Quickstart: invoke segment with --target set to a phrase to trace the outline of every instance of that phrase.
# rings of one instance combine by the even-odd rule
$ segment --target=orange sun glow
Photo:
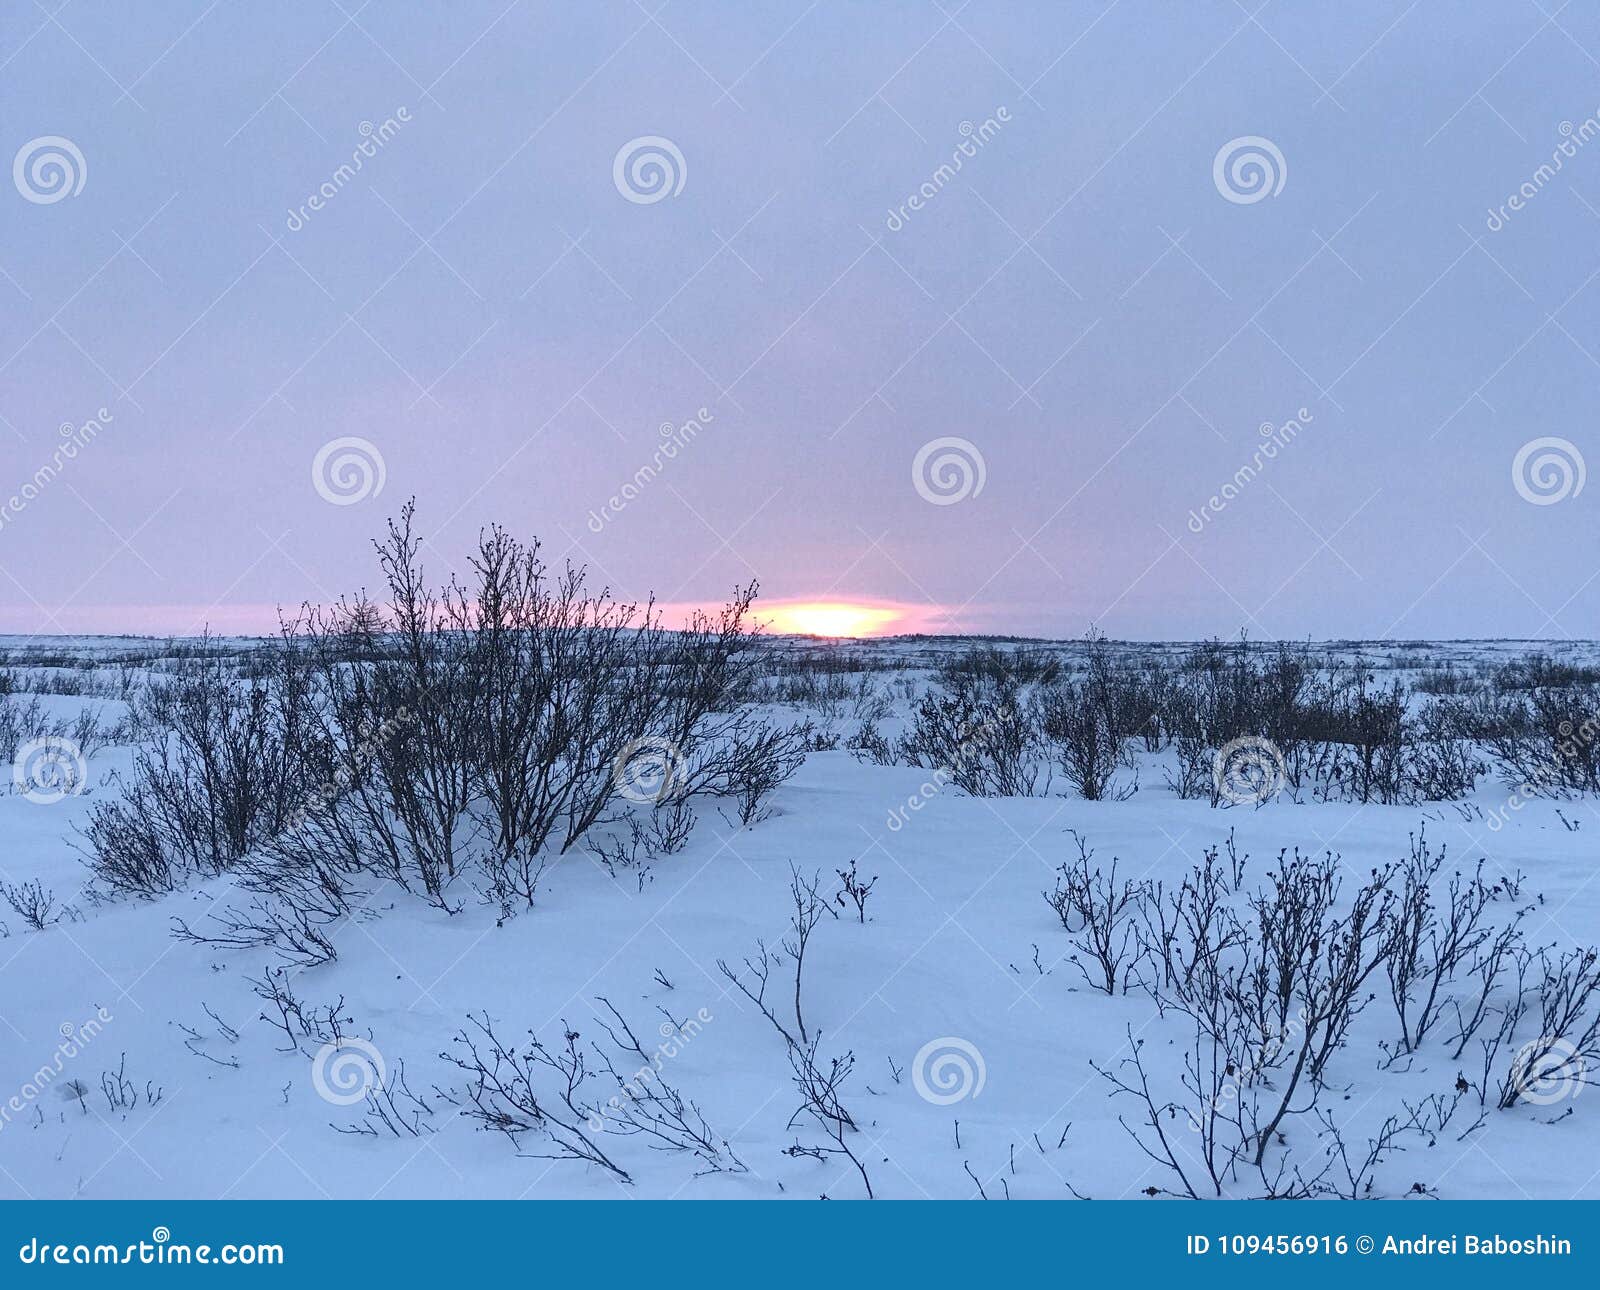
[[[899,610],[875,606],[835,602],[805,602],[769,606],[762,615],[771,631],[782,634],[812,635],[822,637],[860,637],[878,635],[903,616]]]

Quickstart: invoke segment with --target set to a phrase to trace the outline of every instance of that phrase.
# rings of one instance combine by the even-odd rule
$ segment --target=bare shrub
[[[1408,799],[1407,749],[1407,699],[1403,685],[1395,680],[1386,688],[1374,687],[1369,669],[1359,663],[1333,701],[1328,717],[1332,727],[1328,758],[1324,765],[1325,783],[1320,790],[1324,797],[1340,796],[1347,800],[1393,804]]]
[[[345,1001],[342,995],[331,1003],[317,1004],[304,1001],[291,989],[288,969],[280,967],[266,969],[260,978],[247,978],[253,993],[264,1003],[259,1018],[283,1033],[284,1041],[279,1051],[301,1053],[309,1057],[326,1044],[341,1045],[355,1022],[345,1011]]]
[[[1537,986],[1539,1035],[1516,1052],[1498,1090],[1498,1107],[1508,1109],[1523,1101],[1546,1102],[1575,1092],[1585,1084],[1597,1082],[1593,1073],[1600,1058],[1600,953],[1590,948],[1568,951],[1553,960],[1540,952],[1541,977]]]
[[[1176,1170],[1186,1194],[1195,1194],[1200,1175],[1214,1193],[1244,1165],[1256,1171],[1267,1196],[1315,1195],[1321,1173],[1304,1174],[1284,1156],[1274,1164],[1266,1157],[1286,1118],[1315,1108],[1325,1084],[1327,1063],[1346,1040],[1352,1023],[1373,997],[1367,983],[1394,950],[1392,867],[1376,870],[1344,907],[1336,857],[1281,853],[1265,887],[1243,898],[1248,915],[1242,918],[1231,908],[1245,869],[1230,840],[1226,864],[1216,848],[1170,894],[1155,886],[1130,891],[1090,869],[1086,847],[1060,887],[1062,908],[1104,929],[1121,901],[1136,907],[1129,921],[1138,929],[1138,955],[1151,961],[1142,981],[1163,1012],[1172,1009],[1189,1019],[1194,1031],[1181,1078],[1185,1112],[1199,1137],[1198,1152],[1185,1167],[1168,1139],[1163,1118],[1178,1115],[1178,1104],[1154,1094],[1136,1047],[1124,1070],[1098,1068],[1120,1095],[1136,1097],[1146,1110],[1145,1125],[1128,1129],[1146,1152]],[[1126,959],[1126,940],[1099,933],[1091,944],[1108,945]]]
[[[1367,1199],[1374,1194],[1377,1170],[1390,1155],[1405,1149],[1403,1143],[1411,1134],[1423,1138],[1431,1145],[1449,1123],[1464,1094],[1458,1089],[1453,1096],[1434,1094],[1415,1107],[1403,1101],[1404,1114],[1389,1114],[1363,1147],[1352,1147],[1329,1111],[1320,1109],[1315,1113],[1322,1127],[1327,1163],[1315,1179],[1314,1193],[1349,1200]],[[1432,1194],[1419,1184],[1414,1184],[1408,1194]]]
[[[836,870],[841,886],[835,897],[835,902],[842,908],[848,908],[851,904],[857,910],[859,924],[865,924],[865,908],[872,890],[878,880],[878,876],[874,875],[869,879],[862,876],[858,871],[858,860],[853,857],[847,869]]]
[[[696,613],[683,630],[668,629],[653,607],[617,603],[604,591],[590,591],[582,567],[548,574],[537,551],[495,527],[481,536],[468,587],[428,583],[410,502],[375,546],[386,593],[382,607],[362,595],[287,618],[278,641],[245,659],[245,681],[229,673],[234,661],[213,650],[175,651],[171,679],[148,687],[139,704],[146,740],[117,796],[95,804],[83,846],[92,867],[113,891],[151,896],[237,867],[248,890],[272,899],[232,918],[219,934],[226,943],[272,943],[302,962],[321,932],[375,881],[392,882],[450,913],[460,908],[450,889],[467,866],[480,864],[502,912],[530,904],[547,865],[598,827],[622,822],[653,855],[681,851],[696,816],[682,802],[697,793],[729,797],[746,825],[766,816],[773,791],[804,761],[810,724],[780,729],[760,720],[748,699],[757,662],[749,616],[756,586],[741,588],[719,614]],[[622,784],[622,767],[638,747],[662,748],[670,771],[646,823]]]
[[[1172,744],[1176,767],[1167,769],[1168,787],[1181,799],[1190,800],[1211,796],[1215,806],[1214,765],[1216,750],[1207,741],[1196,725],[1179,716],[1173,719],[1174,734]]]
[[[1481,922],[1492,895],[1482,878],[1482,861],[1470,877],[1456,871],[1449,881],[1443,906],[1437,906],[1431,889],[1446,857],[1444,849],[1432,852],[1423,833],[1412,838],[1410,856],[1400,865],[1398,898],[1391,918],[1391,942],[1385,962],[1400,1028],[1397,1055],[1416,1050],[1439,1019],[1449,998],[1445,991],[1460,970],[1494,934]]]
[[[67,916],[65,908],[58,905],[53,890],[45,888],[41,881],[33,880],[15,884],[0,882],[0,895],[29,929],[42,931]]]
[[[824,1058],[820,1052],[821,1032],[807,1032],[803,1009],[803,972],[809,940],[829,905],[818,893],[816,880],[804,880],[797,870],[792,872],[790,934],[782,947],[793,967],[793,985],[789,1009],[767,998],[777,960],[759,940],[755,956],[744,958],[742,972],[719,958],[717,968],[740,993],[756,1006],[783,1041],[800,1102],[789,1122],[790,1128],[803,1119],[821,1133],[823,1141],[802,1142],[798,1139],[784,1154],[822,1159],[832,1156],[844,1157],[856,1168],[869,1200],[874,1195],[868,1170],[851,1142],[860,1127],[843,1102],[845,1088],[855,1068],[853,1052]]]
[[[431,1121],[436,1109],[426,1096],[414,1093],[406,1076],[404,1059],[396,1059],[393,1072],[386,1072],[381,1080],[373,1081],[364,1094],[361,1121],[343,1126],[332,1125],[336,1132],[352,1136],[418,1138],[436,1131]]]
[[[900,740],[897,759],[922,768],[944,770],[952,783],[971,796],[1023,796],[1046,795],[1051,777],[1043,760],[1038,724],[1032,705],[1017,683],[1009,679],[1000,681],[959,673],[942,688],[929,691],[917,706],[911,730]]]
[[[179,940],[231,950],[272,948],[285,963],[300,970],[336,960],[337,953],[328,933],[328,925],[348,911],[343,909],[329,912],[294,896],[256,899],[243,909],[227,907],[207,913],[208,927],[198,931],[182,919],[173,919],[173,934]]]
[[[598,1043],[583,1044],[579,1033],[563,1022],[561,1045],[550,1048],[532,1034],[520,1049],[499,1040],[487,1015],[469,1019],[469,1027],[455,1036],[457,1051],[445,1057],[469,1075],[466,1096],[471,1105],[462,1112],[486,1129],[506,1134],[520,1154],[536,1158],[578,1161],[597,1165],[625,1184],[633,1180],[604,1144],[605,1136],[642,1137],[654,1149],[691,1155],[700,1163],[695,1175],[723,1172],[742,1173],[748,1170],[724,1138],[714,1132],[694,1102],[686,1098],[661,1072],[659,1055],[647,1054],[623,1015],[602,999],[611,1020],[597,1019],[608,1038],[612,1052]],[[596,1081],[617,1091],[609,1100],[589,1087]],[[525,1149],[523,1140],[532,1137],[541,1149]],[[630,1073],[630,1055],[645,1064]]]
[[[979,645],[945,659],[938,668],[938,680],[948,689],[959,689],[976,681],[1002,688],[1020,688],[1035,684],[1049,684],[1059,679],[1062,672],[1061,658],[1051,650],[1028,646],[1006,649],[993,645]]]
[[[1117,770],[1133,765],[1125,750],[1126,732],[1121,724],[1126,704],[1122,696],[1126,686],[1114,675],[1102,639],[1092,633],[1087,640],[1089,654],[1087,675],[1080,681],[1065,681],[1044,688],[1039,697],[1040,731],[1051,746],[1069,784],[1086,800],[1131,796],[1137,784],[1118,788],[1113,782]]]
[[[147,1080],[141,1088],[126,1072],[126,1052],[120,1055],[118,1068],[101,1072],[100,1091],[106,1102],[108,1114],[125,1115],[143,1105],[149,1108],[157,1107],[163,1099],[164,1089],[152,1080]]]
[[[1495,993],[1503,978],[1513,974],[1518,981],[1516,997],[1520,998],[1532,955],[1524,943],[1519,923],[1529,910],[1525,908],[1516,912],[1512,922],[1502,927],[1478,947],[1468,972],[1474,984],[1465,999],[1451,999],[1456,1019],[1456,1035],[1449,1041],[1453,1046],[1450,1055],[1452,1060],[1459,1060],[1469,1043],[1496,1010]]]
[[[882,735],[874,721],[868,720],[862,724],[856,732],[845,740],[845,746],[857,761],[883,766],[898,765],[897,753],[893,745]]]
[[[119,798],[96,802],[85,830],[85,855],[93,873],[115,891],[146,895],[172,889],[190,875],[211,876],[226,870],[247,850],[280,830],[307,784],[308,768],[301,739],[302,721],[293,696],[261,682],[239,682],[220,658],[203,652],[176,662],[173,680],[152,685],[142,698],[143,726],[152,731],[137,752]]]
[[[713,1173],[748,1173],[748,1168],[724,1138],[714,1132],[697,1105],[661,1075],[664,1060],[676,1055],[678,1042],[692,1038],[702,1023],[696,1018],[670,1025],[662,1047],[648,1053],[624,1016],[603,996],[599,1000],[612,1020],[596,1017],[611,1043],[611,1054],[597,1043],[592,1047],[617,1092],[599,1107],[598,1123],[617,1135],[643,1137],[653,1149],[687,1153],[701,1162],[695,1176]],[[594,1129],[598,1120],[592,1115],[588,1125]],[[630,1071],[635,1058],[642,1064]]]
[[[449,911],[445,890],[460,869],[464,816],[477,788],[472,749],[477,735],[471,704],[473,673],[466,625],[470,621],[464,594],[456,586],[436,591],[427,585],[420,561],[421,540],[413,531],[414,503],[406,503],[398,521],[390,520],[386,538],[374,544],[391,603],[385,648],[371,661],[372,685],[379,713],[405,712],[409,718],[375,746],[373,760],[403,841],[406,862],[397,879],[413,874],[429,901]]]
[[[1289,1112],[1303,1080],[1319,1089],[1328,1060],[1344,1042],[1354,1019],[1374,997],[1367,989],[1368,980],[1386,961],[1391,948],[1388,929],[1394,896],[1389,887],[1390,869],[1377,870],[1355,893],[1348,914],[1334,914],[1342,884],[1333,855],[1316,862],[1296,852],[1291,859],[1280,855],[1277,870],[1270,876],[1271,890],[1253,898],[1262,971],[1254,999],[1264,1004],[1278,1032],[1298,1040],[1287,1059],[1281,1098],[1265,1118],[1258,1135],[1255,1162],[1259,1166],[1278,1126]]]
[[[136,767],[135,778],[122,786],[120,798],[96,803],[85,827],[82,847],[95,878],[113,892],[140,897],[152,897],[177,889],[189,874],[167,839],[171,836],[170,799],[140,778]]]
[[[443,1055],[468,1075],[467,1096],[472,1105],[463,1113],[479,1122],[481,1128],[505,1134],[519,1153],[536,1158],[579,1161],[598,1165],[624,1184],[632,1181],[630,1175],[605,1152],[596,1135],[586,1128],[591,1111],[580,1102],[581,1088],[590,1076],[576,1033],[564,1026],[563,1048],[552,1054],[533,1035],[522,1050],[499,1040],[486,1013],[454,1038],[459,1052]],[[538,1092],[546,1071],[554,1075],[555,1092],[547,1099]],[[534,1135],[549,1146],[542,1150],[523,1150],[522,1138]]]
[[[1453,801],[1469,796],[1487,767],[1465,732],[1455,704],[1435,701],[1423,707],[1413,726],[1413,747],[1409,770],[1414,782],[1416,798],[1425,801]]]
[[[1176,1178],[1181,1191],[1151,1187],[1147,1194],[1170,1194],[1198,1200],[1202,1194],[1196,1183],[1203,1168],[1212,1195],[1221,1195],[1224,1181],[1231,1176],[1242,1149],[1224,1144],[1217,1130],[1216,1108],[1220,1102],[1221,1084],[1217,1084],[1214,1096],[1190,1085],[1186,1073],[1185,1086],[1201,1102],[1198,1115],[1153,1092],[1142,1054],[1144,1040],[1136,1038],[1130,1025],[1126,1032],[1129,1055],[1110,1068],[1091,1061],[1092,1068],[1110,1085],[1112,1096],[1132,1099],[1142,1110],[1141,1122],[1132,1126],[1119,1113],[1118,1120],[1131,1139],[1153,1161],[1168,1168]],[[1198,1126],[1198,1151],[1192,1155],[1182,1150],[1184,1133],[1192,1126]]]
[[[1146,884],[1117,880],[1117,859],[1113,860],[1108,874],[1092,864],[1093,853],[1079,834],[1071,833],[1079,854],[1061,865],[1054,889],[1044,896],[1079,949],[1071,960],[1091,986],[1110,995],[1126,991],[1139,958],[1135,914],[1149,890]]]
[[[768,818],[771,812],[768,800],[773,792],[793,775],[804,762],[811,727],[806,723],[785,729],[768,726],[744,732],[732,740],[720,773],[724,776],[723,793],[733,800],[740,824],[748,826]]]
[[[1523,690],[1483,693],[1461,714],[1464,725],[1485,745],[1503,779],[1530,796],[1564,797],[1600,793],[1600,684],[1591,682],[1568,686],[1542,684]]]
[[[685,799],[677,799],[651,811],[646,826],[649,843],[654,854],[673,855],[683,850],[687,844],[696,822],[695,813]]]
[[[1248,857],[1238,855],[1231,831],[1226,843],[1227,863],[1223,864],[1221,847],[1206,848],[1202,861],[1169,892],[1163,883],[1150,884],[1138,912],[1143,926],[1141,950],[1151,958],[1157,976],[1148,984],[1159,1008],[1173,1003],[1208,1022],[1211,1033],[1222,1040],[1228,1026],[1219,1013],[1235,983],[1223,983],[1233,952],[1247,944],[1247,930],[1229,904],[1241,886]]]

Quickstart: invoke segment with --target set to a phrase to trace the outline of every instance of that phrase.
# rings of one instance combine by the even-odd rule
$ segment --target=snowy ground
[[[772,818],[739,830],[706,806],[686,851],[614,878],[589,856],[569,856],[547,875],[540,906],[497,928],[493,909],[472,898],[457,917],[388,895],[334,933],[339,960],[297,976],[292,988],[308,1005],[342,1000],[357,1058],[399,1072],[426,1107],[401,1134],[339,1132],[367,1124],[364,1103],[339,1105],[337,1080],[266,1021],[249,981],[272,963],[264,952],[227,953],[173,939],[173,916],[193,922],[234,894],[224,879],[155,902],[94,904],[77,893],[86,876],[71,843],[96,794],[130,751],[115,747],[92,756],[88,792],[44,805],[13,792],[0,798],[0,879],[44,882],[82,916],[33,933],[0,908],[11,935],[0,942],[0,1192],[8,1197],[861,1197],[864,1185],[849,1160],[783,1153],[819,1135],[791,1117],[799,1103],[781,1039],[717,969],[786,936],[792,863],[832,894],[851,859],[877,880],[863,925],[853,915],[822,920],[807,956],[804,1012],[826,1055],[853,1052],[857,1065],[841,1096],[860,1129],[853,1142],[879,1197],[919,1197],[1115,1198],[1173,1185],[1118,1122],[1138,1115],[1089,1065],[1116,1066],[1132,1026],[1163,1079],[1175,1078],[1186,1033],[1138,993],[1108,997],[1089,988],[1070,960],[1069,938],[1042,897],[1078,832],[1126,877],[1174,880],[1232,830],[1257,879],[1282,847],[1336,852],[1354,876],[1402,856],[1418,828],[1451,852],[1447,871],[1487,859],[1486,876],[1524,872],[1528,941],[1566,947],[1600,940],[1596,803],[1530,801],[1493,832],[1483,818],[1507,801],[1506,787],[1486,779],[1472,809],[1273,802],[1252,810],[1176,800],[1150,764],[1132,800],[971,799],[947,788],[893,829],[890,813],[920,793],[927,771],[860,764],[845,750],[816,753],[778,793]],[[602,995],[626,1017],[671,1080],[748,1170],[697,1176],[697,1161],[630,1136],[605,1139],[631,1186],[593,1165],[544,1158],[536,1135],[514,1146],[461,1116],[462,1074],[446,1057],[469,1015],[487,1012],[504,1038],[559,1042],[564,1024],[595,1040]],[[1400,1196],[1417,1184],[1446,1198],[1600,1196],[1600,1092],[1488,1114],[1481,1127],[1475,1092],[1432,1142],[1415,1138],[1378,1170],[1379,1193]],[[1339,1056],[1323,1104],[1358,1137],[1400,1107],[1479,1076],[1433,1043],[1405,1068],[1379,1069],[1396,1024],[1383,982]],[[1307,1118],[1288,1126],[1286,1149],[1319,1156],[1316,1124]],[[49,695],[52,711],[111,710],[115,700]],[[957,1062],[942,1066],[927,1045],[954,1040]],[[1481,647],[1447,646],[1418,655],[1475,658]]]

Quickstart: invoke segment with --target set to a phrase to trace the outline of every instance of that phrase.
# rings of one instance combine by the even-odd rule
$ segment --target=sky
[[[1600,447],[1600,10],[1542,0],[1291,5],[1282,0],[777,2],[417,3],[49,0],[0,15],[0,153],[14,161],[0,211],[0,627],[15,633],[248,631],[271,628],[277,609],[373,585],[372,536],[413,496],[432,574],[462,570],[480,528],[497,520],[627,597],[705,605],[756,577],[766,606],[823,602],[843,629],[1171,638],[1595,637],[1600,484],[1582,485]]]

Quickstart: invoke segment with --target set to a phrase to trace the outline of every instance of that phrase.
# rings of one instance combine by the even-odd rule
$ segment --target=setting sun
[[[884,607],[836,602],[803,602],[770,606],[763,615],[770,631],[785,634],[796,634],[826,637],[858,637],[878,635],[904,616],[900,610]]]

